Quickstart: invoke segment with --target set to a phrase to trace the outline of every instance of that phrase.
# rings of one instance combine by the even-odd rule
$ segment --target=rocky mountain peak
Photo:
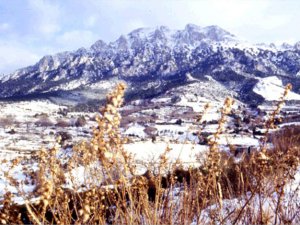
[[[292,45],[286,42],[284,42],[283,44],[282,42],[281,48],[285,50],[291,49],[294,47]]]
[[[189,23],[189,24],[186,25],[184,29],[185,31],[190,32],[196,32],[194,31],[198,32],[196,31],[200,32],[201,31],[201,27],[197,25]]]
[[[129,46],[128,47],[128,42],[127,38],[123,35],[122,35],[113,43],[111,43],[111,46],[114,46],[121,51],[125,51],[128,50]]]
[[[206,31],[206,36],[212,40],[216,41],[220,42],[218,41],[234,40],[235,38],[235,36],[227,31],[219,27],[220,26],[212,25],[214,26],[209,26],[204,28],[205,33]]]
[[[295,43],[294,48],[299,51],[300,51],[300,41],[299,41]]]
[[[107,48],[108,45],[103,41],[101,40],[96,41],[91,47],[90,46],[91,51],[96,52],[100,52]]]
[[[152,34],[150,34],[150,37],[152,37],[152,39],[158,40],[165,39],[163,40],[167,39],[168,35],[167,37],[167,34],[170,33],[170,29],[168,27],[164,26],[159,26],[161,27],[156,28]]]

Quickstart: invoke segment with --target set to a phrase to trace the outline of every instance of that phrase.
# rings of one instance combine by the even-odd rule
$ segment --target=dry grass
[[[274,148],[268,150],[266,144],[267,136],[263,141],[261,150],[248,155],[244,154],[241,161],[237,162],[233,157],[222,153],[217,145],[217,141],[226,121],[226,115],[229,111],[233,102],[228,97],[224,104],[218,129],[210,143],[210,148],[204,164],[199,168],[183,169],[179,162],[172,165],[167,164],[167,153],[171,150],[167,148],[161,156],[156,168],[147,171],[144,175],[135,176],[136,169],[132,157],[124,151],[123,146],[126,141],[122,136],[119,130],[121,117],[117,110],[123,104],[124,84],[119,84],[116,89],[108,95],[106,104],[96,119],[98,126],[94,130],[92,139],[78,144],[74,147],[66,160],[62,160],[58,155],[60,150],[59,145],[49,150],[41,150],[29,160],[38,161],[38,170],[30,172],[31,181],[37,186],[32,194],[25,194],[22,189],[22,185],[10,177],[8,172],[7,178],[13,183],[25,200],[25,205],[16,205],[12,200],[12,194],[7,192],[0,203],[0,223],[5,224],[163,224],[213,224],[217,223],[234,224],[245,224],[292,223],[296,224],[300,222],[299,207],[300,196],[299,191],[299,185],[288,191],[291,187],[291,183],[299,166],[300,127],[290,127],[272,134]],[[75,168],[84,168],[86,174],[84,184],[76,182],[76,175],[71,176]],[[267,124],[268,130],[272,128],[274,118],[279,112],[284,96]],[[25,159],[15,159],[12,167],[19,165]],[[39,200],[30,201],[34,198]],[[290,90],[289,85],[286,90]]]

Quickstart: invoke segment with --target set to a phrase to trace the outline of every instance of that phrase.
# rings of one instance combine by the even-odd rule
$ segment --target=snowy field
[[[153,100],[153,106],[141,108],[140,102],[124,107],[129,113],[124,118],[127,122],[121,129],[122,133],[129,138],[130,142],[124,145],[124,149],[133,156],[136,167],[136,174],[140,175],[146,172],[149,168],[157,166],[160,156],[167,150],[167,161],[169,165],[176,162],[182,164],[185,168],[197,167],[201,165],[209,147],[207,144],[199,144],[199,131],[206,135],[208,141],[218,129],[218,120],[221,116],[220,107],[224,99],[220,98],[210,104],[208,109],[201,119],[200,123],[195,123],[195,117],[202,113],[206,102],[201,97],[195,98],[195,95],[186,95],[173,105],[169,105],[170,98],[160,98]],[[4,160],[0,168],[0,196],[9,191],[15,194],[15,201],[21,203],[25,200],[20,199],[20,191],[26,193],[32,192],[35,188],[29,175],[37,170],[37,164],[30,159],[31,154],[44,148],[48,149],[56,145],[58,135],[66,135],[66,140],[60,144],[61,151],[65,148],[71,148],[73,143],[78,143],[82,140],[89,140],[92,135],[92,130],[97,124],[93,118],[97,113],[70,112],[66,114],[62,113],[67,107],[55,105],[49,101],[27,101],[16,103],[0,103],[0,159]],[[249,146],[255,149],[259,147],[259,137],[252,135],[250,127],[251,123],[242,127],[248,128],[235,133],[237,121],[233,115],[227,117],[224,131],[217,140],[220,149],[229,153],[228,145],[235,145],[245,149]],[[70,180],[76,180],[76,185],[80,186],[84,181],[87,173],[85,168],[77,167],[72,170],[70,174],[65,174]],[[29,158],[25,164],[12,167],[12,159],[24,155]],[[248,116],[241,113],[245,109],[240,109],[241,104],[237,101],[233,107],[242,120]],[[287,106],[283,109],[292,114],[298,115],[298,107]],[[275,106],[261,105],[260,109],[267,112],[271,112]],[[21,190],[17,190],[9,178],[8,175],[20,184]],[[80,117],[84,117],[86,122],[77,127],[76,123]],[[295,121],[281,124],[280,127],[300,124]],[[181,115],[181,123],[171,115]],[[258,86],[258,93],[263,90],[262,86]],[[254,119],[257,115],[250,112]],[[263,85],[269,82],[264,80]],[[138,120],[139,116],[143,119]]]

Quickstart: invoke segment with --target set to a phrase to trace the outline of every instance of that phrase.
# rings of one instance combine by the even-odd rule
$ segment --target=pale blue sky
[[[183,29],[188,22],[202,26],[217,25],[242,38],[255,43],[264,42],[269,43],[273,42],[278,43],[286,42],[293,43],[300,40],[300,31],[299,27],[300,17],[300,1],[296,0],[231,0],[181,0],[78,0],[0,0],[0,75],[12,72],[16,69],[33,64],[39,60],[43,55],[69,50],[75,50],[81,47],[88,47],[97,40],[101,39],[107,42],[116,40],[121,34],[125,34],[138,27],[153,27],[164,25],[174,29]]]

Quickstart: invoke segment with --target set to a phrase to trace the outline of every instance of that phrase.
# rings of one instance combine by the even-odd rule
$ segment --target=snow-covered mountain
[[[149,97],[161,94],[171,88],[211,78],[238,94],[241,101],[250,102],[255,102],[264,100],[262,92],[256,88],[261,79],[271,76],[276,76],[283,85],[288,82],[293,83],[295,92],[300,93],[300,41],[293,46],[286,44],[279,46],[263,44],[253,44],[240,40],[232,34],[217,26],[200,27],[189,23],[183,30],[172,30],[164,26],[153,28],[142,28],[135,30],[128,34],[120,36],[116,41],[109,43],[99,40],[88,49],[82,48],[72,52],[65,52],[43,57],[37,64],[19,70],[0,79],[0,98],[15,98],[50,97],[58,99],[71,99],[81,102],[102,98],[107,91],[115,83],[123,79],[128,85],[127,98],[136,98]]]

